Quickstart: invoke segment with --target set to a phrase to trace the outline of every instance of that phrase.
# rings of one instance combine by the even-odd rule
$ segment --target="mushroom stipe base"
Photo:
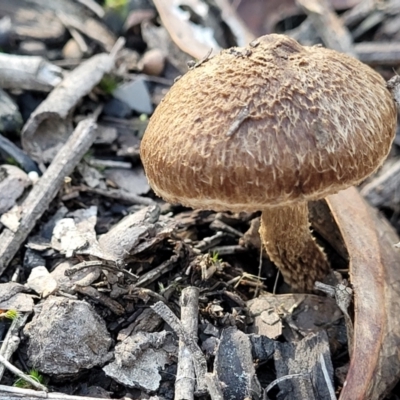
[[[196,208],[218,211],[263,211],[260,233],[265,247],[271,259],[281,271],[286,282],[299,291],[312,291],[315,280],[322,280],[330,270],[327,257],[311,235],[306,201],[321,199],[361,182],[381,165],[389,152],[396,132],[396,106],[383,78],[371,68],[350,56],[326,48],[303,46],[288,36],[273,34],[261,37],[246,47],[223,50],[217,55],[204,59],[175,83],[152,115],[141,143],[141,158],[150,184],[156,193],[169,202]]]
[[[330,269],[329,263],[326,255],[322,248],[317,244],[311,233],[308,215],[308,208],[307,203],[303,202],[290,206],[286,206],[264,209],[261,216],[260,235],[263,244],[271,260],[278,268],[282,274],[284,279],[293,289],[303,291],[313,291],[315,280],[322,280],[329,273]]]

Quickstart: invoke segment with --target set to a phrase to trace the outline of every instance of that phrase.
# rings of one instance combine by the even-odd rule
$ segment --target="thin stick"
[[[230,137],[235,133],[236,133],[240,126],[249,116],[249,110],[248,106],[244,106],[246,107],[242,108],[230,126],[226,134],[226,136]]]
[[[98,397],[76,396],[63,393],[48,393],[43,391],[39,391],[30,389],[24,389],[10,386],[0,385],[0,397],[4,399],[11,400],[19,400],[23,399],[30,400],[40,399],[53,400],[98,400]]]
[[[205,376],[206,381],[209,393],[212,400],[224,400],[223,393],[221,386],[221,382],[218,379],[217,375],[214,373],[207,373]]]
[[[262,252],[263,254],[262,244],[260,247],[260,252],[258,270],[258,276],[257,276],[259,280],[260,284],[260,286],[257,286],[254,292],[254,294],[253,298],[254,298],[258,297],[260,289],[261,288],[263,284],[262,283],[261,277],[262,267]]]
[[[178,363],[177,375],[175,385],[175,400],[191,400],[194,398],[195,382],[195,372],[191,352],[180,338],[179,342]],[[182,325],[188,335],[192,337],[197,343],[198,321],[198,311],[199,289],[195,287],[187,287],[182,292],[180,301],[181,305],[181,319]]]
[[[333,386],[328,372],[327,369],[325,361],[324,356],[323,354],[320,354],[320,359],[321,367],[324,377],[326,384],[328,388],[329,394],[331,400],[337,400],[335,393],[335,390]]]
[[[18,229],[15,233],[6,227],[0,236],[0,275],[2,275],[6,268],[30,233],[38,220],[48,208],[50,203],[54,198],[62,186],[66,176],[70,175],[83,156],[87,151],[96,138],[96,125],[93,118],[87,118],[79,123],[71,136],[58,153],[44,174],[32,189],[27,197],[21,205],[22,215]]]
[[[162,302],[158,302],[151,307],[159,316],[161,316],[164,320],[173,330],[184,343],[192,354],[197,381],[197,389],[196,394],[206,393],[206,388],[205,375],[207,372],[207,364],[204,356],[195,339],[187,334],[180,321],[170,309]]]
[[[21,313],[18,317],[13,320],[11,325],[3,342],[0,349],[0,355],[4,357],[8,361],[17,348],[20,342],[19,333],[20,328],[24,326],[28,318],[29,313]],[[0,382],[3,376],[5,368],[5,364],[0,364]]]
[[[76,273],[84,269],[93,267],[95,266],[101,269],[107,270],[116,273],[120,272],[124,274],[128,277],[136,281],[139,277],[136,275],[125,269],[114,266],[108,265],[106,261],[100,260],[94,260],[92,261],[84,261],[65,271],[64,275],[70,277]]]
[[[281,382],[286,380],[290,380],[295,378],[309,380],[310,378],[311,377],[307,374],[292,374],[288,375],[278,378],[272,382],[267,386],[265,390],[267,393],[275,386]]]
[[[14,366],[7,360],[1,355],[0,356],[0,362],[8,369],[13,373],[22,379],[28,382],[34,387],[38,389],[43,391],[48,392],[48,391],[47,387],[41,384],[24,373],[16,367]]]
[[[276,294],[277,287],[280,274],[280,272],[278,269],[277,272],[274,284],[272,293],[275,294]]]
[[[132,287],[137,288],[142,287],[148,285],[153,282],[161,276],[166,273],[173,269],[179,257],[179,256],[175,254],[170,259],[165,261],[157,267],[154,268],[141,276],[137,282],[132,284]]]
[[[319,35],[326,46],[335,50],[355,56],[356,54],[352,42],[352,36],[348,29],[332,8],[331,3],[327,0],[297,0],[297,3],[308,16]]]

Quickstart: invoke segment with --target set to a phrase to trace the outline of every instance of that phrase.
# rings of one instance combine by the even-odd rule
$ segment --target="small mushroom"
[[[259,38],[247,47],[224,50],[190,71],[174,84],[151,118],[141,144],[141,157],[149,182],[155,193],[169,202],[197,208],[219,211],[262,211],[260,236],[270,258],[280,270],[286,282],[298,290],[312,291],[315,280],[322,280],[330,269],[327,257],[310,232],[307,201],[323,198],[362,181],[379,167],[388,154],[395,134],[396,120],[395,105],[382,77],[369,67],[349,56],[319,46],[304,47],[289,37],[273,34]]]

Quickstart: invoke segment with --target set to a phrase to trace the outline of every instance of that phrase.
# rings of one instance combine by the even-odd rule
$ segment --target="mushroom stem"
[[[308,210],[307,203],[303,202],[294,205],[270,208],[264,209],[261,216],[260,235],[270,259],[275,264],[282,274],[285,281],[295,289],[301,291],[312,291],[316,280],[321,280],[329,273],[330,267],[326,255],[323,250],[316,242],[312,235],[309,227]]]

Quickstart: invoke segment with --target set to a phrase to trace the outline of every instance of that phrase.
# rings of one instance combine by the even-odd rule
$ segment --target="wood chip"
[[[2,274],[25,240],[35,225],[37,221],[48,208],[49,204],[54,198],[60,189],[64,182],[64,178],[70,174],[94,141],[96,136],[96,126],[93,118],[89,118],[80,122],[72,135],[59,152],[49,167],[21,205],[23,214],[19,223],[19,228],[17,232],[13,232],[6,228],[0,235],[0,275]]]

